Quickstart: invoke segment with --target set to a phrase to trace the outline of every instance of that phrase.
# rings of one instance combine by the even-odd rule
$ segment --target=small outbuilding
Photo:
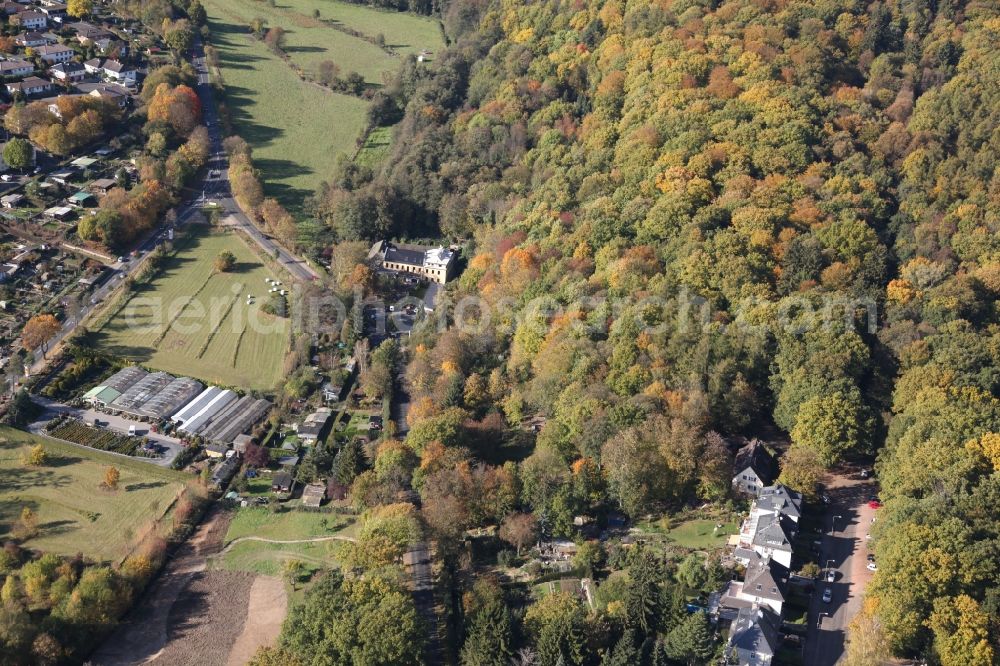
[[[86,207],[96,203],[96,198],[93,193],[85,190],[80,190],[67,198],[68,203],[75,206]]]
[[[117,185],[117,180],[110,178],[101,178],[93,181],[89,186],[91,191],[99,195],[105,195],[113,188]]]
[[[56,206],[45,210],[43,214],[47,217],[62,221],[66,220],[72,216],[74,212],[73,208],[69,206]]]
[[[21,194],[13,193],[15,194],[10,194],[0,197],[0,204],[3,208],[10,209],[18,207],[23,201],[25,197]]]
[[[242,434],[233,439],[233,449],[242,455],[246,452],[248,446],[254,442],[251,436],[247,434]]]
[[[295,483],[291,474],[287,472],[279,472],[273,475],[271,489],[275,494],[284,495],[290,494],[292,491]]]
[[[225,445],[217,443],[211,443],[205,446],[206,454],[210,457],[217,458],[221,458],[225,456],[229,450],[229,447]]]
[[[325,484],[319,483],[310,483],[303,488],[302,501],[303,506],[316,508],[321,506],[322,502],[326,499],[326,488]]]

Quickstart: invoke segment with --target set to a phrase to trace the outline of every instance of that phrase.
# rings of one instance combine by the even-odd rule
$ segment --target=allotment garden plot
[[[198,378],[206,382],[249,389],[270,390],[279,382],[290,336],[290,320],[264,313],[261,308],[268,301],[270,280],[280,279],[259,260],[240,238],[230,233],[201,230],[182,240],[185,246],[166,262],[164,269],[151,283],[138,288],[119,313],[96,334],[97,345],[105,351],[170,373]],[[223,273],[214,270],[215,258],[226,249],[238,258],[234,270]]]

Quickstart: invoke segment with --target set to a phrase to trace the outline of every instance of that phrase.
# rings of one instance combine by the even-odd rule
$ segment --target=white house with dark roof
[[[802,495],[781,484],[775,484],[761,490],[753,505],[753,511],[759,515],[767,514],[782,515],[797,523],[802,515]]]
[[[18,82],[14,82],[5,84],[6,89],[11,95],[19,92],[27,96],[33,96],[48,93],[52,87],[51,81],[34,76],[30,76]]]
[[[47,37],[43,34],[37,31],[27,31],[19,34],[15,37],[15,44],[24,48],[36,48],[50,43]]]
[[[765,487],[773,483],[777,479],[778,467],[776,461],[759,439],[753,439],[737,451],[734,462],[734,468],[735,474],[732,481],[733,488],[736,492],[754,497]]]
[[[17,76],[21,77],[31,75],[34,71],[34,66],[31,62],[22,60],[5,60],[0,62],[0,76]]]
[[[47,15],[34,11],[22,11],[12,16],[12,22],[17,25],[30,30],[44,29],[47,25]]]
[[[386,241],[380,241],[371,248],[368,257],[382,268],[386,270],[415,274],[441,284],[445,283],[452,275],[457,253],[452,249],[441,247],[429,248],[416,246],[400,245]]]
[[[39,47],[36,51],[42,61],[49,63],[61,63],[66,62],[73,58],[75,53],[72,48],[59,44],[47,45]]]
[[[63,82],[75,82],[86,78],[87,74],[82,65],[76,62],[66,62],[64,63],[59,63],[49,68],[48,72],[53,79]]]
[[[786,567],[791,567],[793,552],[792,540],[797,531],[797,524],[781,514],[762,516],[758,522],[757,528],[750,545],[753,551],[764,557],[770,557]]]
[[[779,630],[781,626],[781,618],[765,607],[752,606],[740,610],[730,629],[729,636],[725,650],[725,663],[737,666],[769,666],[777,653],[781,640]]]
[[[117,60],[109,59],[103,63],[102,72],[105,77],[113,81],[121,83],[135,83],[137,76],[137,72],[135,68],[124,64]]]
[[[131,102],[131,96],[128,90],[119,84],[107,83],[88,84],[84,83],[77,86],[81,91],[85,91],[88,95],[112,101],[120,108],[124,109],[128,107]]]
[[[730,581],[723,590],[719,600],[720,607],[736,610],[754,605],[765,606],[780,616],[785,600],[789,574],[788,568],[771,558],[751,552],[746,563],[746,569],[743,581]]]
[[[788,523],[791,531],[797,531],[797,525],[802,509],[802,499],[801,495],[780,484],[763,488],[758,498],[754,500],[747,518],[742,523],[738,537],[740,545],[744,548],[750,548],[758,532],[765,520],[778,516],[784,517]]]

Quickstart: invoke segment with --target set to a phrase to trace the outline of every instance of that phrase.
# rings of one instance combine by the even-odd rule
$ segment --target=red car
[[[869,508],[874,509],[879,509],[882,505],[880,501],[876,498],[872,498],[874,499],[869,500],[868,504]]]

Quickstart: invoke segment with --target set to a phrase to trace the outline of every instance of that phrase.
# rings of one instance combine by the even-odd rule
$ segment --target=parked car
[[[867,565],[867,570],[872,571],[877,571],[877,566],[875,562],[869,562]]]
[[[832,599],[832,589],[828,587],[824,591],[822,595],[822,601],[825,603],[831,603]]]
[[[869,508],[874,509],[879,509],[882,505],[878,498],[871,498],[868,503]]]
[[[868,554],[867,557],[867,561],[870,563],[874,563],[875,561],[875,556],[872,554]]]
[[[831,569],[827,571],[826,576],[826,581],[831,583],[835,582],[836,576],[836,571]]]

